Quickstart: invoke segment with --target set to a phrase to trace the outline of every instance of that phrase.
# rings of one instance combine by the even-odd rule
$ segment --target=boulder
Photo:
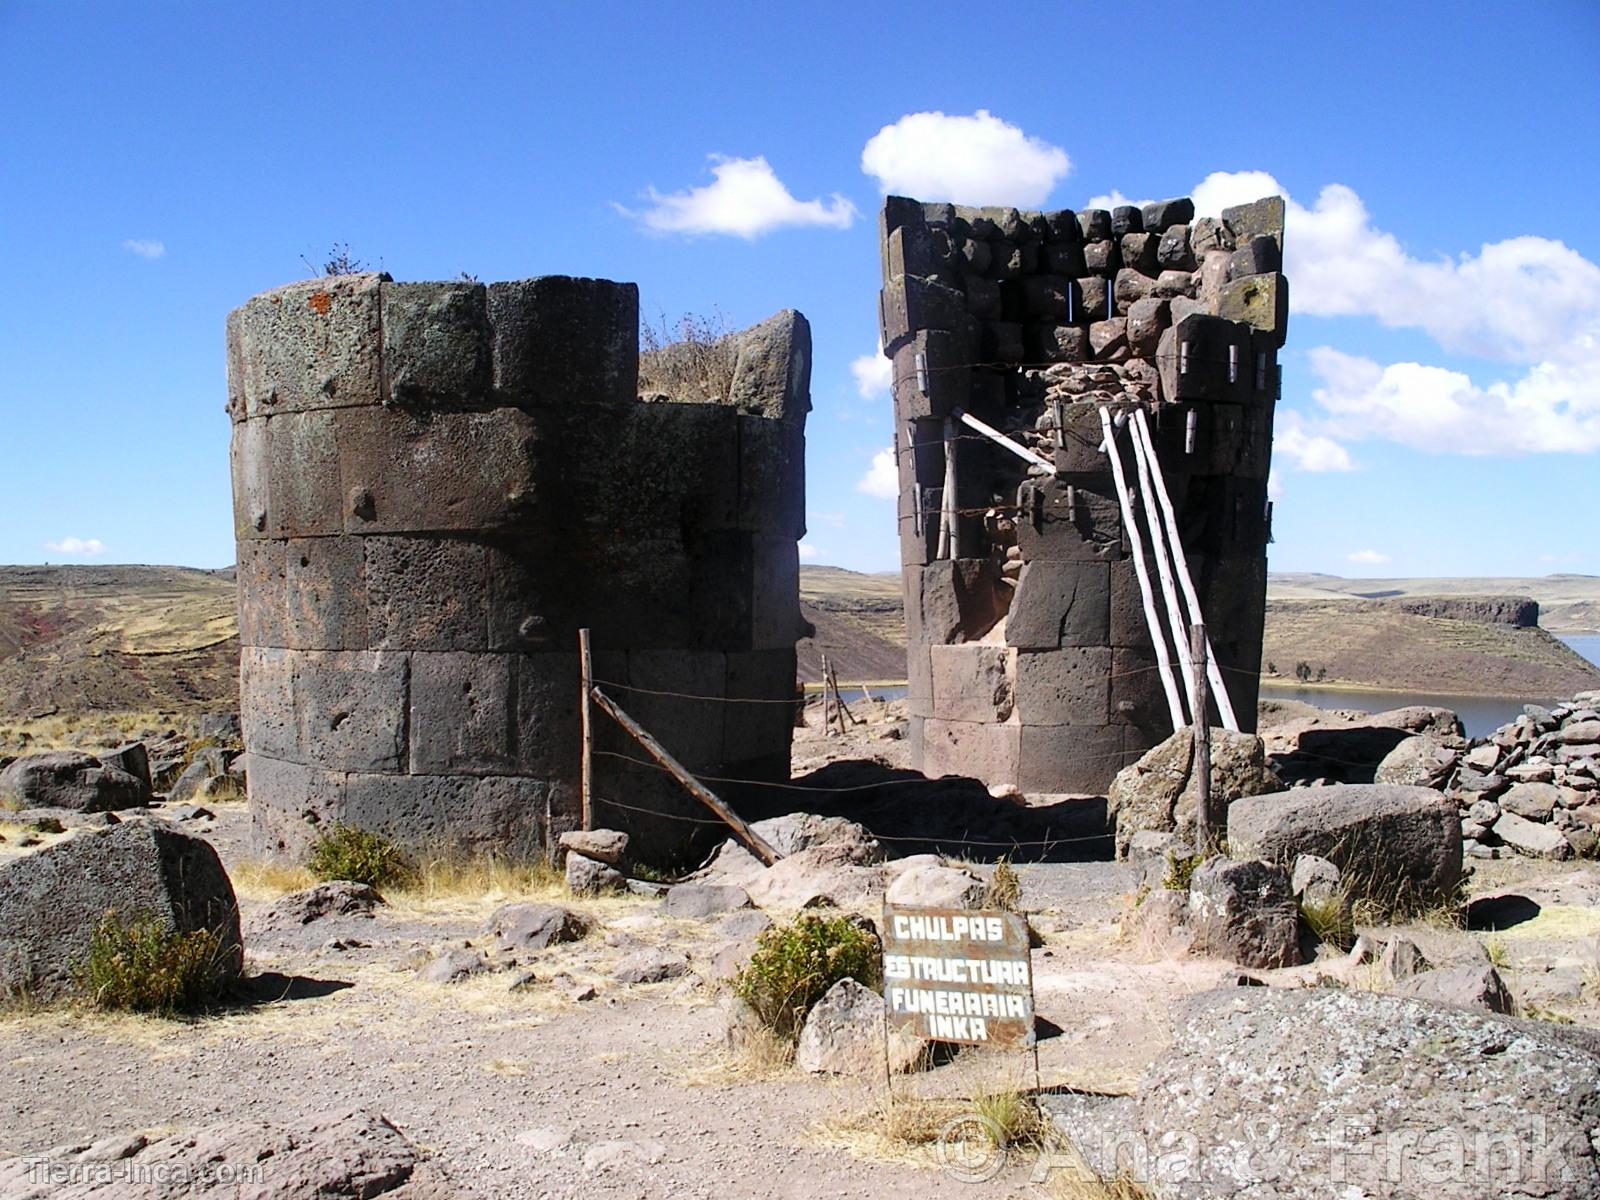
[[[141,779],[123,770],[103,764],[100,759],[79,751],[55,751],[20,757],[0,772],[0,796],[9,796],[21,807],[53,807],[85,812],[110,811],[145,806],[150,800],[150,787]]]
[[[281,897],[256,914],[250,923],[253,929],[278,929],[302,926],[330,916],[370,916],[374,908],[385,903],[380,893],[370,885],[343,880],[325,882]]]
[[[1430,964],[1415,943],[1403,937],[1393,937],[1386,943],[1378,960],[1378,968],[1381,975],[1391,981],[1396,982],[1404,981],[1430,969]]]
[[[51,1197],[59,1200],[196,1197],[205,1200],[268,1195],[289,1200],[316,1197],[436,1197],[459,1194],[420,1150],[383,1116],[364,1108],[345,1108],[281,1123],[233,1120],[150,1140],[142,1135],[108,1137],[88,1146],[67,1147],[49,1154],[50,1169],[73,1181],[40,1189],[40,1156],[32,1155],[0,1160],[0,1197]]]
[[[442,951],[418,969],[417,975],[422,981],[442,985],[452,984],[489,970],[489,965],[480,952],[469,947],[457,947]]]
[[[1562,789],[1550,783],[1540,782],[1518,782],[1497,799],[1502,810],[1533,821],[1549,821],[1562,797]]]
[[[1188,728],[1178,731],[1117,774],[1108,791],[1108,812],[1114,821],[1117,857],[1127,859],[1134,836],[1142,832],[1175,833],[1179,842],[1194,840],[1197,785],[1193,775],[1193,734]],[[1238,798],[1281,791],[1283,786],[1266,763],[1264,741],[1255,735],[1212,729],[1211,792],[1214,810],[1220,812]]]
[[[687,883],[670,887],[662,901],[661,912],[669,918],[702,920],[735,910],[749,908],[752,902],[744,889],[730,885],[714,885]]]
[[[1332,712],[1320,712],[1315,715],[1291,719],[1263,731],[1269,762],[1285,783],[1293,784],[1316,780],[1356,783],[1373,783],[1379,763],[1417,731],[1384,720],[1392,717],[1397,723],[1405,718],[1391,714],[1363,715],[1353,718]],[[1396,710],[1396,714],[1405,714],[1411,710]]]
[[[576,830],[562,833],[559,838],[560,848],[615,867],[622,862],[627,850],[629,838],[625,832],[609,830]]]
[[[1368,899],[1391,911],[1451,900],[1461,878],[1462,851],[1459,818],[1454,801],[1431,789],[1393,785],[1334,785],[1294,789],[1280,794],[1246,798],[1235,803],[1229,811],[1228,830],[1230,853],[1276,862],[1291,862],[1298,854],[1315,854],[1337,865],[1351,899]]]
[[[860,847],[869,855],[876,853],[876,861],[883,861],[882,848],[864,826],[844,818],[803,813],[793,813],[756,822],[750,827],[781,856],[787,856],[812,847],[832,843],[847,843]]]
[[[875,1077],[885,1071],[885,1028],[886,1006],[882,996],[848,977],[834,984],[807,1014],[796,1047],[795,1064],[808,1073]],[[887,1067],[894,1072],[913,1071],[923,1060],[929,1043],[900,1026],[887,1041]]]
[[[1272,968],[1296,965],[1301,961],[1299,946],[1299,914],[1287,872],[1283,868],[1261,861],[1239,861],[1215,856],[1200,865],[1191,877],[1188,907],[1188,924],[1194,935],[1193,953],[1226,959],[1247,967]]]
[[[1379,762],[1374,773],[1374,783],[1441,788],[1447,781],[1459,758],[1458,752],[1447,747],[1435,735],[1420,734],[1401,741]]]
[[[1303,902],[1325,903],[1342,897],[1341,876],[1338,867],[1327,859],[1315,855],[1301,854],[1296,857],[1291,874],[1291,888],[1295,897]]]
[[[119,746],[114,749],[96,752],[96,756],[104,766],[117,769],[142,781],[147,792],[153,790],[150,756],[143,742],[131,742]]]
[[[591,926],[587,918],[563,906],[539,903],[520,902],[500,906],[491,915],[484,928],[484,935],[495,939],[498,950],[507,951],[541,950],[553,945],[580,940],[589,933]]]
[[[943,865],[923,865],[901,872],[888,886],[885,899],[890,904],[920,907],[959,908],[982,908],[986,891],[986,881],[968,871]]]
[[[622,984],[645,984],[661,982],[680,977],[688,973],[689,965],[687,958],[681,954],[654,948],[646,948],[633,952],[621,962],[614,973],[614,978]]]
[[[882,850],[853,842],[828,842],[798,851],[759,872],[745,887],[754,904],[767,909],[794,910],[826,904],[843,907],[875,903],[882,897],[885,884],[885,870],[878,862]]]
[[[1570,858],[1573,853],[1572,845],[1562,833],[1551,825],[1535,822],[1511,812],[1505,812],[1493,823],[1492,832],[1500,841],[1526,855],[1559,860]]]
[[[240,715],[235,712],[204,714],[199,719],[197,727],[197,735],[199,739],[212,741],[224,745],[236,747],[242,745],[242,729]]]
[[[163,821],[126,821],[105,830],[85,832],[0,866],[0,991],[26,991],[45,1000],[68,993],[104,914],[114,910],[125,919],[149,917],[178,933],[209,929],[220,941],[219,975],[232,979],[241,972],[243,955],[238,907],[230,881],[212,845]]]
[[[1403,979],[1395,990],[1397,994],[1421,1000],[1462,1007],[1477,1008],[1500,1014],[1512,1014],[1515,1010],[1514,1000],[1495,967],[1486,962],[1424,970]]]
[[[1162,1200],[1212,1200],[1220,1196],[1321,1200],[1334,1195],[1390,1200],[1425,1195],[1431,1200],[1468,1200],[1513,1196],[1571,1200],[1600,1194],[1600,1172],[1591,1133],[1600,1119],[1600,1058],[1583,1032],[1350,989],[1229,988],[1189,996],[1173,1004],[1174,1040],[1141,1076],[1136,1121],[1103,1132],[1152,1149],[1143,1162],[1147,1182]],[[1169,1139],[1195,1140],[1178,1154]],[[1451,1156],[1465,1154],[1464,1169],[1454,1169]]]
[[[602,893],[622,890],[626,883],[625,877],[615,869],[603,863],[576,853],[566,855],[565,868],[565,880],[570,893],[577,896],[597,895]]]

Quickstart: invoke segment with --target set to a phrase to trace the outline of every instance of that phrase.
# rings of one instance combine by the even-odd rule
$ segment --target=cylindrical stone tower
[[[880,305],[883,344],[894,365],[895,434],[914,760],[929,775],[962,774],[1029,795],[1103,794],[1115,773],[1172,732],[1172,723],[1101,424],[1101,407],[1123,418],[1144,410],[1177,515],[1182,543],[1229,696],[1243,728],[1254,729],[1265,602],[1270,446],[1289,293],[1281,272],[1284,202],[1269,198],[1196,221],[1189,199],[1076,213],[964,208],[889,197],[881,217],[884,285]],[[1043,460],[1032,465],[960,419],[965,412]],[[1139,480],[1126,432],[1117,437],[1137,513]],[[1158,613],[1163,607],[1153,558],[1146,559]]]
[[[792,699],[799,617],[797,540],[803,533],[804,419],[809,406],[809,326],[792,311],[732,337],[728,396],[693,404],[638,396],[638,311],[635,285],[559,276],[502,283],[396,283],[379,274],[308,280],[259,295],[229,315],[227,344],[241,644],[241,702],[253,823],[263,849],[296,854],[334,820],[377,831],[418,852],[479,850],[524,857],[576,822],[580,747],[577,630],[591,628],[595,673],[608,691],[693,771],[787,781],[791,727],[786,706],[720,704],[716,698]],[[603,755],[596,759],[595,822],[632,831],[640,857],[670,859],[697,825],[643,813],[706,815],[666,777]],[[595,745],[609,754],[645,757],[602,715]]]

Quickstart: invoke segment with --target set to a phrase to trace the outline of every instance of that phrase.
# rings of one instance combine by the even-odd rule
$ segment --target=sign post
[[[1007,911],[885,906],[883,929],[883,972],[888,1034],[898,1029],[932,1041],[1010,1048],[1035,1046],[1034,1002],[1027,921],[1022,915]]]

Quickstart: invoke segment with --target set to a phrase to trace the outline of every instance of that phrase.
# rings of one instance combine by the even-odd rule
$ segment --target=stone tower
[[[727,343],[727,393],[705,403],[639,395],[638,297],[634,285],[557,276],[502,283],[398,283],[368,273],[301,282],[256,296],[229,316],[227,346],[241,641],[241,701],[254,829],[266,849],[295,854],[333,820],[378,831],[415,850],[528,854],[577,820],[579,749],[577,629],[592,629],[595,673],[610,693],[692,771],[787,781],[791,710],[780,704],[733,706],[693,697],[793,698],[799,617],[797,540],[804,532],[804,424],[809,405],[809,326],[787,311]],[[695,825],[646,813],[705,815],[665,776],[605,756],[596,757],[596,823],[630,830],[643,857],[670,858]],[[606,718],[597,718],[597,749],[643,758]]]
[[[965,774],[1027,794],[1102,794],[1116,772],[1169,734],[1173,724],[1136,567],[1135,537],[1142,543],[1159,625],[1166,623],[1132,445],[1135,409],[1144,411],[1226,691],[1243,729],[1254,729],[1271,513],[1266,484],[1289,293],[1281,268],[1284,203],[1273,197],[1197,220],[1189,199],[1079,213],[967,208],[889,197],[882,212],[881,333],[891,357],[913,752],[928,774]],[[1135,517],[1130,530],[1103,439],[1102,408],[1111,419]],[[973,417],[1013,443],[1009,449],[962,417]]]

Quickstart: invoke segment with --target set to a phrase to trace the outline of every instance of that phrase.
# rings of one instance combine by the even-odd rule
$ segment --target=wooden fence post
[[[594,686],[589,628],[581,628],[579,632],[579,644],[581,691],[580,720],[581,736],[581,769],[580,788],[582,828],[586,831],[592,829],[592,695]]]

